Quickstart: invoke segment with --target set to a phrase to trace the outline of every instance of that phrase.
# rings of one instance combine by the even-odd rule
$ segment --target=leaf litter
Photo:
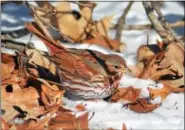
[[[2,106],[1,111],[4,111],[1,117],[2,125],[2,129],[60,129],[88,129],[88,112],[78,117],[75,116],[73,111],[65,109],[61,100],[63,97],[65,92],[60,85],[56,72],[57,70],[56,66],[49,58],[39,51],[35,49],[27,49],[24,53],[24,55],[28,60],[21,59],[21,53],[14,56],[6,54],[1,54],[1,78]],[[145,113],[150,112],[161,106],[161,104],[153,104],[149,101],[161,96],[163,102],[167,96],[172,93],[184,93],[184,58],[184,49],[177,44],[171,43],[166,48],[162,42],[158,43],[158,52],[154,51],[154,47],[147,45],[142,46],[138,49],[137,58],[138,62],[137,66],[130,67],[132,74],[136,77],[143,79],[151,79],[155,81],[163,83],[163,88],[148,88],[150,96],[147,98],[140,98],[141,89],[136,88],[133,86],[129,86],[126,88],[118,88],[114,95],[111,96],[109,102],[121,102],[125,101],[127,102],[126,106],[131,110],[138,113]],[[43,20],[40,21],[46,20],[45,25],[51,24],[53,28],[57,28],[62,36],[66,36],[73,41],[77,42],[95,44],[120,52],[121,43],[117,41],[113,40],[108,37],[108,31],[111,27],[111,21],[113,16],[107,16],[99,21],[93,21],[92,16],[93,10],[96,6],[96,4],[89,2],[83,2],[81,3],[89,5],[84,7],[79,5],[80,11],[76,12],[71,9],[69,2],[61,2],[55,7],[46,2],[39,7],[43,9],[50,8],[48,13],[54,13],[47,17],[45,11],[38,12],[37,8],[35,13]],[[86,108],[81,104],[76,105],[76,109],[81,112],[86,111]],[[24,123],[11,123],[17,119],[22,119]],[[123,124],[122,129],[126,130],[126,125]],[[57,22],[53,23],[53,18]],[[51,77],[49,79],[45,77]]]

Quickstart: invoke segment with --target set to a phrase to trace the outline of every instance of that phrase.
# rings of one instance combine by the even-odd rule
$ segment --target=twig
[[[172,29],[171,29],[169,24],[166,19],[163,15],[160,9],[160,3],[158,2],[153,1],[152,3],[151,1],[151,5],[154,10],[155,10],[159,17],[159,19],[161,22],[161,23],[166,30],[170,35],[173,35],[173,33]],[[176,38],[175,35],[174,38]]]
[[[53,41],[55,41],[52,36],[49,32],[48,30],[44,25],[44,24],[49,27],[58,32],[60,32],[61,35],[63,39],[69,42],[75,43],[74,42],[74,41],[65,35],[58,29],[56,28],[52,25],[46,21],[42,20],[37,13],[36,10],[40,10],[41,11],[47,15],[49,14],[54,15],[56,13],[72,13],[70,12],[57,12],[53,10],[47,11],[46,11],[41,8],[33,6],[28,3],[25,4],[32,10],[34,18],[35,18],[36,22],[43,31],[46,37],[47,37],[52,41],[54,42],[52,43],[56,43]]]
[[[182,41],[178,40],[176,36],[175,35],[170,32],[172,31],[166,30],[166,26],[162,24],[159,20],[155,15],[154,13],[154,9],[151,4],[150,2],[143,1],[143,5],[147,15],[152,24],[152,25],[156,32],[160,35],[164,42],[164,43],[169,44],[173,42],[176,42],[184,46],[184,43]],[[158,8],[157,10],[159,10]],[[161,13],[160,15],[162,15]]]
[[[28,45],[22,42],[18,42],[13,40],[7,39],[1,39],[1,47],[3,47],[9,49],[17,50],[22,52],[23,51],[28,47]]]
[[[139,25],[127,25],[125,24],[123,28],[123,30],[145,30],[152,29],[152,25],[151,24]],[[171,28],[182,27],[185,25],[184,22],[185,21],[180,20],[182,21],[177,21],[173,23],[169,23],[169,25]],[[117,23],[116,25],[111,29],[116,28],[117,28]]]
[[[30,8],[33,13],[33,15],[35,19],[35,20],[38,25],[42,30],[45,36],[49,39],[54,43],[55,43],[53,38],[49,32],[48,31],[46,27],[44,26],[39,17],[37,14],[36,10],[35,12],[35,7],[34,7],[27,2],[26,1],[26,5]]]
[[[125,22],[126,17],[134,1],[130,1],[128,4],[128,5],[124,11],[121,17],[119,18],[118,23],[116,29],[117,32],[115,38],[118,42],[119,41],[121,40],[121,35]]]

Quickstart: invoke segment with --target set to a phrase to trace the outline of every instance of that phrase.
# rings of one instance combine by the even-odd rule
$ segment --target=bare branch
[[[116,35],[115,39],[119,41],[121,40],[121,35],[125,22],[126,17],[131,7],[134,2],[135,1],[130,1],[128,4],[128,5],[124,11],[121,17],[119,18],[118,23],[116,29],[117,32]]]
[[[3,47],[9,49],[17,50],[22,52],[23,51],[24,51],[27,45],[27,44],[20,42],[15,41],[6,39],[2,39],[1,42],[1,47]]]
[[[123,28],[123,30],[145,30],[152,29],[152,25],[151,24],[139,25],[127,25],[125,24]],[[184,21],[177,21],[173,23],[169,23],[169,26],[172,28],[180,27],[184,27],[185,23],[184,25]],[[116,25],[112,27],[112,29],[117,28],[117,23]]]
[[[175,35],[171,33],[171,29],[168,25],[168,28],[166,24],[165,26],[164,23],[161,23],[154,13],[154,8],[159,12],[157,13],[161,16],[159,17],[163,17],[162,13],[160,11],[159,7],[152,7],[151,2],[149,2],[143,1],[143,5],[145,9],[147,15],[152,24],[153,27],[156,31],[161,37],[163,39],[164,43],[169,44],[173,42],[175,42],[179,43],[184,46],[184,43],[182,41],[178,40],[176,36]]]

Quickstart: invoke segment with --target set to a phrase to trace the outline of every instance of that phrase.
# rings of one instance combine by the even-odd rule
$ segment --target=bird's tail
[[[25,27],[31,32],[37,36],[38,36],[41,41],[49,48],[50,52],[51,55],[56,54],[54,53],[59,52],[63,50],[63,51],[68,49],[66,49],[66,48],[61,45],[57,44],[57,41],[55,40],[53,41],[46,37],[43,33],[41,29],[32,23],[25,23]]]

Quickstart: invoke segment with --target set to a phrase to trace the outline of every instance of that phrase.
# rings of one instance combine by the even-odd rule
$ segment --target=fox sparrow
[[[72,49],[66,48],[61,45],[54,43],[49,39],[31,23],[26,23],[25,26],[32,32],[40,38],[43,42],[49,49],[50,50],[50,54],[49,59],[55,63],[58,67],[58,73],[60,78],[61,84],[64,88],[64,89],[77,96],[81,97],[85,99],[105,98],[111,96],[117,88],[119,84],[121,78],[124,73],[126,72],[127,68],[125,60],[121,57],[120,56],[111,54],[112,55],[106,55],[102,53],[99,52],[86,49]]]

